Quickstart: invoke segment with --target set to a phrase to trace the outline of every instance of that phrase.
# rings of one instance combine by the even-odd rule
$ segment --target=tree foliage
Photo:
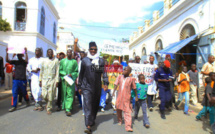
[[[0,31],[5,31],[3,32],[10,31],[11,31],[11,27],[9,22],[7,22],[6,18],[5,20],[1,19],[0,20]]]

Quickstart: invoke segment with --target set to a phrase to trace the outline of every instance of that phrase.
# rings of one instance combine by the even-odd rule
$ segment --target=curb
[[[6,94],[4,89],[0,89],[0,100],[2,100],[12,96],[12,90],[11,88],[11,92],[7,93]],[[29,86],[27,89],[27,92],[31,91],[30,90]],[[6,91],[8,91],[7,89]]]
[[[0,100],[3,100],[4,99],[12,96],[12,93],[7,93],[9,94],[1,95],[0,96]],[[1,94],[1,93],[0,92],[0,94]]]

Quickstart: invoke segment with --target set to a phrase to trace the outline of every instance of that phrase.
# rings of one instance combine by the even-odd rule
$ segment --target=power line
[[[88,27],[92,27],[103,28],[107,28],[120,29],[138,29],[136,28],[122,27],[108,27],[102,26],[88,25],[75,24],[67,23],[58,23],[61,24],[68,25],[77,26]]]

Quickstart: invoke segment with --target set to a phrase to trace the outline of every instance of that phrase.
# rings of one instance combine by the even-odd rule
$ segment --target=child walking
[[[191,92],[190,100],[192,100],[193,105],[196,105],[198,101],[197,96],[197,91],[198,85],[197,87],[198,83],[198,71],[196,69],[196,65],[194,64],[191,65],[191,69],[192,70],[188,71],[188,73],[190,77],[190,84],[189,82],[190,86]]]
[[[142,107],[143,117],[143,125],[147,128],[151,127],[150,126],[150,125],[147,115],[147,105],[146,101],[147,95],[148,86],[149,85],[145,84],[145,76],[142,74],[141,73],[138,77],[139,81],[139,83],[136,83],[136,87],[137,91],[138,101],[136,101],[135,108],[135,119],[139,118],[138,117],[138,115],[140,107]]]
[[[132,69],[130,68],[132,67],[128,66],[124,68],[123,75],[119,75],[116,80],[114,85],[114,90],[112,95],[113,97],[115,96],[115,92],[117,88],[118,84],[119,86],[118,93],[116,102],[117,116],[118,120],[118,124],[121,125],[122,123],[122,111],[124,112],[124,116],[125,126],[126,131],[131,132],[133,132],[132,125],[132,119],[131,115],[132,111],[132,107],[130,101],[131,103],[131,92],[132,88],[135,92],[136,96],[136,101],[138,101],[136,87],[135,83],[135,79],[131,77],[129,77],[129,73],[130,74]]]
[[[214,122],[214,116],[215,108],[213,104],[211,103],[212,91],[213,89],[211,87],[211,82],[212,82],[210,77],[207,77],[205,80],[205,81],[207,85],[205,88],[205,94],[204,98],[202,102],[203,108],[196,117],[197,120],[200,120],[203,115],[205,116],[207,112],[209,112],[210,124],[211,126]]]
[[[179,74],[178,81],[179,85],[178,90],[179,96],[178,100],[175,105],[176,109],[178,109],[178,105],[180,104],[184,97],[185,97],[185,101],[184,112],[185,115],[189,115],[188,111],[189,109],[189,92],[190,88],[189,84],[190,80],[189,75],[187,73],[187,67],[185,66],[183,66],[182,71],[183,72]]]

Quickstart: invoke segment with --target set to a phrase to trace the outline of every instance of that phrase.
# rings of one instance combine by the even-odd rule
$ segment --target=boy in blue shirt
[[[138,117],[138,113],[141,106],[142,107],[143,117],[143,125],[147,128],[151,127],[150,126],[150,125],[147,115],[147,102],[146,104],[147,94],[148,86],[149,85],[145,84],[145,76],[142,74],[141,73],[138,77],[139,81],[139,83],[136,83],[136,87],[137,91],[138,101],[135,102],[135,119],[139,118]]]

